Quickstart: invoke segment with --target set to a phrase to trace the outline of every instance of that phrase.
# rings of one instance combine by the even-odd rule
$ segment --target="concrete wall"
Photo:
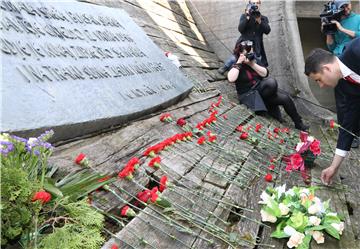
[[[319,104],[318,100],[314,96],[309,86],[307,78],[303,73],[304,67],[303,52],[301,44],[295,9],[295,2],[291,1],[262,1],[261,12],[269,18],[270,24],[272,30],[270,34],[264,37],[265,48],[270,66],[270,70],[271,76],[276,78],[279,84],[280,88],[292,93],[297,89],[301,91],[300,96],[313,102]],[[220,58],[224,60],[230,53],[237,39],[240,35],[237,29],[240,15],[244,11],[247,1],[189,1],[188,4],[197,25],[209,44]],[[328,113],[302,100],[297,99],[297,104],[303,112],[325,117]],[[224,43],[228,50],[224,49]]]

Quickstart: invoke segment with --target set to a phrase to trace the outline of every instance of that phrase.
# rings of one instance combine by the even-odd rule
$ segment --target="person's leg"
[[[283,118],[282,117],[280,109],[278,105],[273,105],[268,103],[267,99],[272,97],[276,92],[278,87],[277,84],[276,80],[272,78],[267,78],[262,80],[257,88],[256,88],[259,92],[265,103],[268,110],[268,114],[276,119],[280,122],[284,122]]]
[[[290,117],[293,121],[295,125],[295,129],[296,128],[300,130],[307,130],[309,127],[303,124],[301,117],[298,113],[295,105],[293,101],[288,95],[281,93],[277,91],[277,84],[276,80],[271,78],[268,78],[262,81],[261,81],[260,85],[258,89],[261,95],[266,103],[271,106],[277,106],[281,105],[283,106],[285,111]]]
[[[236,57],[233,55],[231,55],[225,62],[223,66],[218,69],[218,71],[220,74],[224,74],[226,71],[231,70],[229,69],[233,66],[232,65],[236,63]]]

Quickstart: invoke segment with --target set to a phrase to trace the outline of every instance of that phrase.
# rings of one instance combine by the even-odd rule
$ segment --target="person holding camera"
[[[298,113],[294,103],[288,95],[278,92],[278,87],[277,82],[275,79],[268,77],[269,73],[267,68],[257,63],[252,46],[254,42],[247,40],[240,40],[236,45],[234,51],[234,55],[236,59],[236,64],[233,65],[227,76],[230,83],[235,83],[236,89],[240,103],[246,105],[254,111],[265,111],[268,109],[279,108],[279,104],[283,106],[286,112],[291,118],[295,124],[295,128],[304,131],[310,128],[302,122],[302,118]],[[253,106],[246,103],[253,103],[258,102]],[[262,106],[267,108],[261,108]]]
[[[331,20],[329,24],[322,23],[322,28],[324,32],[324,27],[325,25],[326,42],[329,50],[336,56],[340,56],[348,43],[353,39],[360,36],[360,15],[356,14],[352,12],[352,8],[351,1],[343,0],[336,0],[329,3],[334,5],[335,9],[333,16],[333,20]],[[345,96],[340,96],[342,93],[337,90],[337,87],[334,92],[337,96],[337,105],[344,105],[345,101]],[[358,138],[355,138],[352,143],[351,148],[358,148],[360,142]],[[360,134],[360,124],[358,123],[354,128],[353,132],[359,136]],[[329,32],[326,32],[326,27],[331,25],[336,27]],[[342,121],[343,117],[342,113],[338,113],[338,123]]]
[[[237,40],[237,44],[241,40],[251,40],[255,43],[253,45],[257,63],[267,68],[268,64],[264,47],[263,40],[263,34],[268,35],[271,30],[268,18],[260,13],[261,0],[250,0],[247,6],[246,5],[245,13],[241,15],[238,27],[238,30],[241,34],[240,38]],[[218,73],[223,74],[230,69],[232,65],[237,61],[234,55],[233,55],[228,58],[223,66],[218,69]]]
[[[338,57],[329,52],[319,48],[312,50],[305,60],[305,74],[309,77],[317,82],[320,87],[330,87],[336,89],[335,99],[338,117],[338,121],[341,126],[339,132],[335,154],[332,162],[330,166],[322,171],[321,177],[323,184],[330,184],[333,178],[351,147],[354,135],[348,132],[355,130],[353,129],[360,121],[360,36],[348,43],[343,53]],[[340,100],[341,105],[337,104]],[[340,114],[343,117],[339,118]]]

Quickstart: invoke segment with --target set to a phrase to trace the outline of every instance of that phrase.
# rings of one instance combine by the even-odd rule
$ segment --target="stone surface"
[[[55,128],[55,140],[71,138],[122,123],[173,104],[188,94],[192,87],[192,82],[188,79],[165,57],[163,53],[132,20],[126,12],[122,10],[73,1],[48,3],[39,1],[28,3],[19,11],[10,11],[12,2],[4,1],[2,10],[2,29],[1,33],[2,45],[3,79],[1,84],[2,108],[2,122],[1,131],[17,132],[22,135],[34,134],[38,129]],[[45,12],[52,9],[52,16],[47,17]],[[20,8],[21,2],[16,2],[13,6]]]

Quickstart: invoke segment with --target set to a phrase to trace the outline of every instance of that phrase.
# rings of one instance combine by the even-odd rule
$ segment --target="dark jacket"
[[[337,106],[337,112],[343,115],[340,125],[351,132],[360,119],[360,84],[351,83],[343,79],[341,79],[336,87],[335,91],[340,93],[345,96],[345,100],[343,100],[343,104]],[[345,49],[343,53],[339,57],[342,63],[343,63],[355,73],[360,75],[360,38],[356,38],[347,44]],[[337,144],[337,148],[342,150],[349,151],[354,137],[345,131],[339,128],[339,134]],[[335,94],[336,101],[339,101],[337,96],[339,95]]]
[[[263,40],[263,34],[269,34],[271,30],[268,19],[266,16],[261,16],[261,24],[256,23],[254,17],[250,17],[249,21],[248,19],[247,21],[247,15],[246,14],[242,14],[240,18],[238,29],[238,30],[241,34],[237,42],[241,41],[242,40],[252,40],[254,43],[254,52],[256,52],[257,56],[261,56],[261,63],[257,62],[263,66],[267,67],[268,65],[267,59],[264,47]]]

